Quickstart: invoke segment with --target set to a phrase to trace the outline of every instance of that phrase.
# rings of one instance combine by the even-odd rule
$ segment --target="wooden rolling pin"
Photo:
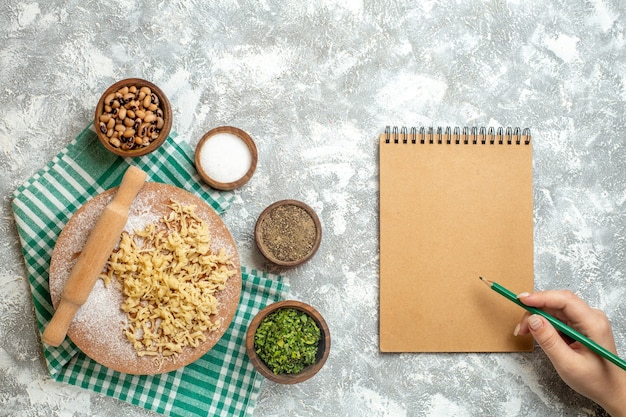
[[[118,241],[127,221],[130,205],[144,184],[147,174],[136,166],[130,166],[125,173],[121,183],[113,199],[106,207],[90,233],[73,269],[72,270],[61,295],[61,299],[52,319],[45,328],[42,338],[45,343],[52,346],[59,346],[63,341],[76,312],[84,303],[87,299],[110,255]]]

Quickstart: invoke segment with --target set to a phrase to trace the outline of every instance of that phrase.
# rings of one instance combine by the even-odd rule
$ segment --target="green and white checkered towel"
[[[245,338],[248,324],[254,315],[266,305],[284,298],[288,288],[282,277],[242,267],[243,288],[239,307],[229,328],[215,347],[197,361],[183,368],[164,374],[145,376],[129,375],[110,370],[87,357],[67,338],[57,349],[43,344],[43,351],[49,372],[54,379],[100,393],[170,416],[243,416],[251,414],[263,380],[248,360],[245,347]],[[222,215],[234,199],[232,193],[216,191],[203,184],[197,175],[193,162],[193,150],[186,142],[177,140],[173,133],[157,151],[134,159],[117,157],[100,145],[91,124],[82,132],[45,167],[14,192],[13,208],[27,269],[38,326],[41,334],[54,313],[49,293],[48,273],[51,256],[56,241],[64,226],[76,210],[92,197],[119,184],[124,173],[131,163],[148,172],[148,181],[169,183],[196,194]]]

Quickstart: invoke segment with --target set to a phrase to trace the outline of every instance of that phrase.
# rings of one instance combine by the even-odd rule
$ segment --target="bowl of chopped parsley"
[[[290,384],[298,383],[309,379],[321,369],[327,359],[330,349],[330,335],[328,327],[320,313],[308,304],[294,300],[287,300],[274,303],[261,310],[253,319],[249,326],[246,339],[246,346],[248,355],[252,364],[264,377],[277,383]]]

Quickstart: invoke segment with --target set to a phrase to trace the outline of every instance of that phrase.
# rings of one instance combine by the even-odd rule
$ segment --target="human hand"
[[[544,351],[560,376],[572,389],[596,402],[614,417],[626,417],[626,371],[608,361],[577,342],[566,341],[556,329],[543,317],[526,312],[514,331],[516,335],[532,334],[539,345]],[[617,353],[611,326],[606,314],[600,310],[592,308],[569,290],[552,290],[530,294],[526,293],[518,295],[519,300],[529,306],[540,308],[593,340],[613,353]]]

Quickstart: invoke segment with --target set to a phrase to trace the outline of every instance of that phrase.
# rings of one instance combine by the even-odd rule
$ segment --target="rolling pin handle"
[[[147,173],[135,166],[131,165],[125,173],[117,192],[113,198],[114,202],[124,208],[127,212],[128,208],[146,181]]]
[[[78,306],[62,299],[51,320],[46,327],[43,333],[42,338],[43,342],[51,346],[56,347],[60,345],[64,341],[69,327],[78,308]]]

